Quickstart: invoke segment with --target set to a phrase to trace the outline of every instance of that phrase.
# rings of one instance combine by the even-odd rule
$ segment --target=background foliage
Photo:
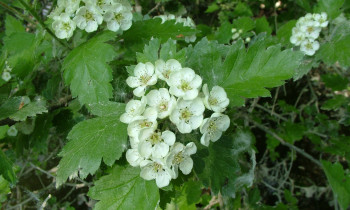
[[[350,132],[349,80],[350,52],[350,2],[343,0],[288,0],[278,1],[258,0],[217,0],[179,1],[159,0],[152,1],[138,0],[130,1],[134,7],[132,27],[123,33],[114,33],[102,29],[89,34],[78,29],[70,40],[58,40],[52,33],[47,15],[55,5],[57,1],[3,0],[0,4],[0,75],[8,65],[12,68],[10,81],[0,80],[0,207],[6,209],[26,208],[31,209],[87,209],[91,208],[102,209],[268,209],[319,209],[323,208],[346,209],[350,207]],[[132,90],[126,85],[125,80],[138,62],[155,61],[160,58],[164,60],[175,58],[183,65],[194,69],[210,87],[217,85],[224,87],[230,99],[230,105],[226,114],[230,116],[231,122],[230,128],[220,140],[207,148],[199,145],[200,133],[187,134],[180,140],[183,144],[193,140],[199,149],[194,156],[194,171],[187,176],[181,175],[167,187],[158,189],[154,181],[146,181],[139,176],[139,169],[129,166],[125,158],[125,150],[129,147],[125,125],[118,120],[125,109],[125,103],[132,98]],[[306,56],[290,43],[289,39],[298,18],[312,12],[326,12],[330,22],[320,37],[320,48],[314,56]],[[162,14],[193,17],[196,29],[169,20],[164,23],[151,17]],[[197,36],[195,43],[185,43],[185,36]],[[233,40],[232,27],[241,32],[239,38]]]

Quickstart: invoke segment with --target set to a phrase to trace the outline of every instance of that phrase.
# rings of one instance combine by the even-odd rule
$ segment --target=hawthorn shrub
[[[224,0],[173,1],[165,0],[146,1],[142,0],[2,0],[0,4],[1,31],[0,82],[0,207],[4,209],[279,209],[318,209],[323,208],[346,209],[350,208],[350,132],[349,82],[350,50],[350,2],[343,0],[282,1]]]

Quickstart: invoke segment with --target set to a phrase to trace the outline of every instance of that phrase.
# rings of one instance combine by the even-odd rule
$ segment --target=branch
[[[71,48],[67,43],[62,41],[62,40],[57,38],[55,34],[48,28],[38,15],[29,5],[22,0],[18,0],[29,12],[38,22],[48,33],[62,45],[68,48],[68,49],[72,49]]]
[[[259,123],[248,118],[248,120],[258,127],[260,129],[271,135],[276,139],[283,145],[288,147],[294,150],[305,157],[313,162],[317,165],[321,167],[322,169],[322,165],[321,162],[316,159],[307,153],[303,150],[287,142],[275,133],[265,126]]]

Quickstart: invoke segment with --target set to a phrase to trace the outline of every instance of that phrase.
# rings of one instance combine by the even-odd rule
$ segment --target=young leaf
[[[78,176],[78,172],[81,179],[84,178],[89,174],[94,174],[99,167],[103,158],[104,163],[110,166],[118,159],[121,157],[122,153],[126,148],[127,140],[127,129],[125,124],[119,121],[120,113],[122,113],[126,107],[121,105],[115,108],[115,114],[105,115],[109,109],[103,111],[96,109],[92,112],[103,116],[81,122],[74,126],[68,135],[69,142],[65,146],[59,155],[62,157],[58,167],[56,186],[59,186],[66,181],[68,177],[72,178]]]
[[[49,112],[48,111],[45,105],[46,102],[42,100],[35,100],[37,101],[30,102],[22,107],[20,107],[18,111],[15,113],[9,116],[12,119],[16,121],[24,121],[28,118],[26,117],[33,117],[37,115],[37,114],[41,114],[47,112]]]
[[[332,65],[338,61],[340,65],[347,67],[350,66],[350,55],[349,57],[350,51],[350,21],[348,20],[343,20],[335,24],[335,26],[331,28],[329,40],[321,46],[319,50],[316,54],[316,58],[321,60],[330,65]]]
[[[65,59],[63,64],[64,78],[66,83],[70,85],[71,92],[73,97],[78,97],[81,104],[85,104],[94,103],[102,101],[107,101],[112,95],[112,85],[109,83],[112,79],[112,71],[107,62],[111,61],[116,55],[113,47],[105,42],[114,39],[115,33],[109,32],[104,33],[95,37],[71,51]]]
[[[101,210],[108,209],[156,209],[157,204],[159,200],[159,190],[154,181],[147,181],[140,177],[140,169],[138,168],[129,166],[125,167],[119,166],[115,166],[109,175],[104,176],[95,182],[95,186],[90,189],[88,194],[90,197],[99,201],[95,206],[96,210],[103,209]]]
[[[5,154],[4,154],[2,150],[0,150],[0,175],[1,175],[7,180],[12,183],[14,183],[16,180],[16,176],[13,170],[11,161],[9,160]]]
[[[196,32],[196,30],[179,23],[175,24],[175,20],[165,21],[162,25],[160,17],[159,18],[151,19],[147,20],[134,22],[131,28],[122,35],[122,37],[125,41],[126,44],[133,45],[135,46],[135,50],[139,50],[143,48],[143,44],[145,43],[145,40],[149,40],[153,37],[154,38],[159,38],[162,43],[168,40],[169,38],[177,40],[184,40],[184,37],[194,35]]]
[[[237,42],[234,46],[238,51],[238,55],[236,51],[231,52],[235,55],[231,62],[232,62],[229,70],[230,74],[227,76],[222,84],[231,100],[234,105],[244,105],[244,98],[266,97],[270,97],[270,91],[266,89],[282,85],[284,81],[293,77],[295,70],[300,64],[303,54],[299,52],[288,50],[281,51],[281,45],[276,45],[270,46],[270,40],[263,38],[257,40],[246,50],[244,47],[242,42]]]
[[[21,32],[25,32],[25,30],[21,22],[12,16],[8,14],[6,15],[5,26],[5,32],[6,36],[10,36],[12,33]]]
[[[282,25],[279,29],[278,27],[277,34],[277,39],[278,37],[280,44],[281,42],[284,46],[291,47],[292,47],[292,44],[290,42],[290,38],[292,34],[292,29],[296,24],[297,21],[296,20],[292,20]]]
[[[186,54],[187,59],[186,61],[186,65],[194,70],[198,74],[204,79],[202,80],[209,85],[209,87],[220,84],[225,77],[228,72],[224,72],[228,69],[223,68],[222,58],[226,56],[229,47],[225,45],[219,44],[213,41],[211,42],[208,41],[206,37],[201,40],[193,47],[188,47]]]
[[[237,161],[233,156],[233,140],[232,136],[226,136],[221,138],[218,142],[211,143],[208,148],[201,146],[195,155],[193,155],[194,165],[194,170],[200,180],[206,187],[210,187],[212,191],[216,194],[219,192],[224,185],[227,179],[233,178],[237,174],[241,171]]]
[[[142,63],[150,62],[154,63],[157,59],[158,61],[158,53],[160,46],[160,40],[158,39],[154,39],[150,40],[148,45],[145,45],[143,52],[144,53],[141,53],[137,52],[136,54],[137,62],[144,62]]]
[[[322,160],[322,164],[328,180],[332,188],[334,195],[339,203],[342,209],[347,209],[350,205],[350,177],[349,175],[345,175],[344,172],[342,165],[339,163],[331,164],[330,162]]]
[[[317,2],[319,3],[318,4],[316,8],[316,12],[325,12],[327,13],[329,18],[332,19],[334,19],[340,15],[341,11],[340,9],[344,3],[345,0],[321,0]]]

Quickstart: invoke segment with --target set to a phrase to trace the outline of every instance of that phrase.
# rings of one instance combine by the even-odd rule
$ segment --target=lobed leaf
[[[63,65],[64,77],[65,81],[70,87],[73,97],[78,97],[81,104],[89,104],[104,101],[108,101],[112,96],[112,86],[109,82],[113,80],[111,67],[106,63],[109,62],[116,56],[113,46],[104,42],[114,39],[115,33],[111,32],[106,32],[93,38],[71,51],[65,59]]]
[[[93,113],[101,115],[101,117],[91,119],[81,122],[74,126],[68,135],[69,142],[64,146],[63,150],[59,154],[62,158],[58,166],[56,186],[59,186],[66,181],[68,177],[72,178],[79,175],[82,178],[86,178],[88,174],[94,174],[99,167],[102,159],[107,166],[112,166],[115,161],[120,158],[127,145],[127,125],[119,121],[120,113],[124,112],[125,106],[119,104],[118,107],[113,107],[113,113],[105,115],[110,109],[109,105],[105,110],[101,111],[101,107],[97,108],[95,106]]]
[[[112,170],[110,174],[102,177],[99,180],[95,182],[95,186],[90,189],[88,194],[90,197],[99,201],[95,206],[95,210],[104,209],[138,209],[140,210],[155,209],[159,200],[159,190],[154,181],[147,181],[140,177],[140,169],[138,168],[129,166],[125,167],[119,166],[115,166]]]

